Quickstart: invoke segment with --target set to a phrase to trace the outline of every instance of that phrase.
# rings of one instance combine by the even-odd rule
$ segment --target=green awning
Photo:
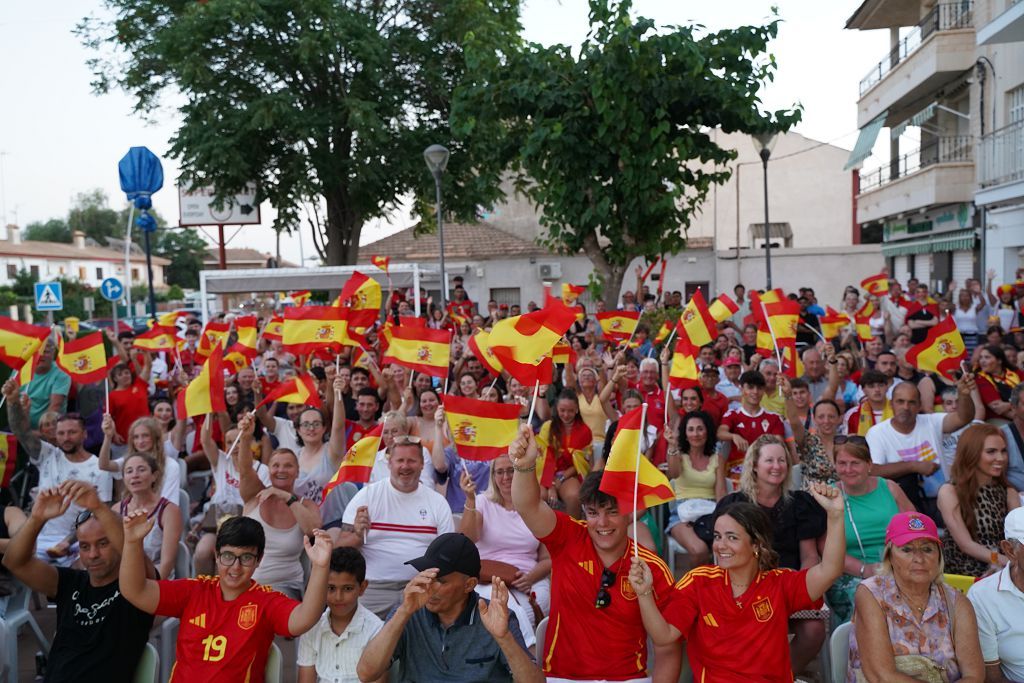
[[[849,170],[860,165],[866,158],[870,156],[879,133],[885,122],[888,113],[886,110],[862,128],[855,145],[843,170]]]
[[[882,244],[882,255],[887,258],[906,255],[952,251],[969,250],[974,249],[977,239],[974,229],[968,229],[935,235],[926,239],[909,240]]]

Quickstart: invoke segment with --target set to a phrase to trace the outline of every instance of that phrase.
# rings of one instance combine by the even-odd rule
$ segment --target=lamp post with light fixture
[[[447,311],[447,290],[448,284],[445,266],[445,253],[442,210],[442,194],[441,183],[443,174],[446,168],[450,153],[448,149],[441,145],[435,144],[428,147],[423,153],[427,166],[435,180],[436,202],[436,214],[440,253],[441,289],[441,301],[442,311]],[[416,296],[420,296],[417,291]]]
[[[754,144],[763,163],[764,189],[764,220],[766,279],[766,289],[771,291],[772,287],[771,258],[771,239],[769,217],[768,188],[768,162],[777,138],[776,132],[766,132],[753,135]]]

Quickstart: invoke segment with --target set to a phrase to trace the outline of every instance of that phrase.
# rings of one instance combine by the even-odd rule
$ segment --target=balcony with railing
[[[889,110],[889,121],[903,118],[900,108],[913,106],[915,101],[925,97],[956,74],[966,71],[973,65],[975,58],[975,46],[973,1],[963,0],[937,4],[878,62],[860,82],[859,91],[858,122],[861,127],[884,111]]]
[[[917,149],[902,155],[884,166],[860,174],[860,193],[857,204],[858,222],[869,222],[935,205],[973,200],[974,181],[973,142],[971,136],[945,136],[932,139]]]
[[[1024,121],[1018,121],[993,132],[983,137],[978,146],[978,183],[980,187],[977,197],[978,204],[989,204],[1012,199],[1018,200],[1024,196]]]

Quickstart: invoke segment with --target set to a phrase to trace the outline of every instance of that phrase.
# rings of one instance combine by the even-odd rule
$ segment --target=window
[[[1016,123],[1024,120],[1024,84],[1007,92],[1008,102],[1008,124]]]
[[[31,265],[30,268],[30,273],[32,278],[38,280],[40,274],[39,265]]]
[[[7,275],[8,279],[12,280],[16,279],[18,271],[17,266],[13,264],[7,264]]]
[[[139,276],[139,270],[136,268],[132,268],[131,271],[131,277],[133,281],[136,280],[140,279]]]
[[[97,267],[96,270],[96,280],[100,280],[104,279],[103,271],[103,267]]]
[[[490,298],[500,305],[505,304],[510,306],[515,305],[520,305],[521,290],[517,287],[507,287],[503,288],[490,288]],[[484,306],[477,306],[485,311],[487,302],[482,302]]]
[[[79,267],[78,272],[78,279],[81,281],[85,281],[87,277],[87,268],[83,267]]]
[[[706,281],[697,281],[691,282],[687,281],[685,285],[684,290],[684,301],[689,301],[698,289],[700,289],[704,295],[706,300],[711,297],[709,287],[709,283]]]

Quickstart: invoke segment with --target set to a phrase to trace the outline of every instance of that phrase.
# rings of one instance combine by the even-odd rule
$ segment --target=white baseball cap
[[[1016,540],[1024,545],[1024,508],[1018,507],[1007,514],[1004,521],[1004,538],[1007,540]]]

